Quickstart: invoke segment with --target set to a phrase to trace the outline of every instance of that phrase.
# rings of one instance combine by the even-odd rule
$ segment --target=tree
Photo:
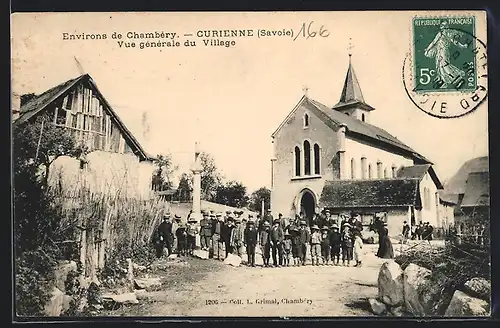
[[[192,182],[191,178],[187,173],[183,173],[180,178],[177,190],[173,197],[173,199],[177,200],[181,202],[187,202],[192,200]]]
[[[214,200],[216,195],[217,189],[222,183],[223,178],[215,163],[214,157],[207,153],[203,152],[199,154],[202,168],[201,177],[201,198],[205,200]]]
[[[170,154],[167,155],[159,154],[154,161],[154,164],[156,167],[153,173],[152,184],[153,190],[158,190],[156,191],[172,189],[173,187],[172,176],[179,166],[174,166],[172,162],[172,158]]]
[[[271,192],[268,188],[264,187],[262,187],[252,193],[250,197],[250,200],[249,209],[256,212],[261,213],[262,211],[262,200],[264,200],[264,210],[266,210],[270,208],[270,204]]]
[[[228,206],[241,208],[242,207],[247,206],[249,199],[247,192],[247,188],[240,182],[234,181],[230,181],[223,185],[219,185],[216,191],[215,199],[214,200],[216,203],[223,204]]]

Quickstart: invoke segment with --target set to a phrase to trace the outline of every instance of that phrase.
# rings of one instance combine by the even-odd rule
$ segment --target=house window
[[[305,175],[310,175],[311,173],[311,150],[310,143],[306,140],[303,145],[304,147],[304,167]]]
[[[380,162],[381,161],[377,162],[377,178],[379,178],[379,179],[383,177],[382,167],[382,163]]]
[[[356,165],[355,160],[353,157],[351,160],[351,179],[355,179],[356,177]]]
[[[362,120],[364,123],[365,119],[365,115],[363,112],[362,116]]]
[[[385,168],[384,171],[384,176],[382,177],[387,178],[389,177],[389,175],[388,168]]]
[[[366,157],[362,157],[361,160],[361,179],[366,179],[367,168],[366,165],[367,165],[366,161]]]
[[[395,178],[396,176],[396,167],[394,164],[392,167],[392,177]]]
[[[300,148],[297,146],[296,146],[294,151],[295,161],[295,176],[300,176],[300,171],[301,171],[300,167],[301,165],[301,161],[300,156],[301,158],[300,152]]]
[[[306,113],[304,116],[304,128],[307,128],[309,125],[309,115]]]
[[[320,175],[320,148],[318,144],[314,144],[314,172],[316,175]]]
[[[368,178],[371,179],[372,179],[372,167],[370,163],[368,166]]]

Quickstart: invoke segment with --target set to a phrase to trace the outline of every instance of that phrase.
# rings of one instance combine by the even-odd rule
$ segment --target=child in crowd
[[[345,223],[341,237],[342,257],[344,267],[347,264],[348,267],[350,265],[350,261],[353,260],[353,242],[351,232],[351,226],[349,223]]]
[[[293,266],[299,266],[301,262],[300,263],[301,245],[301,238],[299,230],[297,226],[293,224],[290,228],[291,239],[292,243],[292,248]]]
[[[311,242],[310,240],[311,248],[311,257],[312,265],[319,265],[319,260],[321,253],[321,235],[319,231],[319,227],[317,225],[313,225],[311,228],[311,238],[310,236]]]
[[[269,267],[270,255],[271,242],[270,237],[270,223],[264,220],[263,225],[263,229],[260,234],[260,244],[263,260],[263,266],[265,267]]]
[[[331,227],[331,232],[329,236],[329,243],[331,252],[331,256],[332,264],[338,266],[339,264],[340,257],[341,243],[341,235],[337,224],[333,224]]]
[[[284,234],[283,248],[284,252],[284,265],[288,267],[290,266],[290,262],[292,257],[292,242],[290,233],[287,230]]]
[[[196,225],[197,220],[195,219],[189,218],[188,221],[186,230],[187,236],[187,252],[189,255],[193,255],[193,252],[196,247],[196,235],[198,232]]]
[[[363,242],[361,236],[361,232],[360,232],[357,230],[356,229],[354,236],[354,256],[356,263],[355,267],[361,267],[362,263],[362,252]]]
[[[177,247],[178,255],[183,256],[187,255],[186,254],[187,249],[187,245],[186,241],[187,237],[186,227],[181,223],[178,227],[175,233],[177,238]]]
[[[321,230],[321,247],[322,261],[322,265],[329,265],[330,254],[329,235],[328,230],[329,230],[327,226],[323,226]]]

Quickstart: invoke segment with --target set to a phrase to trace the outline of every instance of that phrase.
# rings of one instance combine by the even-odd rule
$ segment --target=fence
[[[82,264],[84,277],[96,281],[99,270],[103,268],[113,250],[126,248],[130,249],[138,245],[143,245],[149,242],[155,228],[161,220],[164,208],[164,202],[158,198],[146,200],[126,198],[121,198],[118,194],[113,196],[91,192],[87,190],[80,190],[70,193],[58,194],[55,198],[55,202],[65,218],[61,230],[69,229],[74,238],[66,243],[76,248],[77,258]]]

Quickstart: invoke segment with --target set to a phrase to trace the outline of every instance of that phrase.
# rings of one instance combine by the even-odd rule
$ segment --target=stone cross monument
[[[201,163],[200,154],[199,144],[197,141],[195,144],[195,156],[193,164],[191,170],[193,173],[193,192],[192,209],[191,218],[195,219],[199,222],[201,219],[201,177],[202,167]]]

